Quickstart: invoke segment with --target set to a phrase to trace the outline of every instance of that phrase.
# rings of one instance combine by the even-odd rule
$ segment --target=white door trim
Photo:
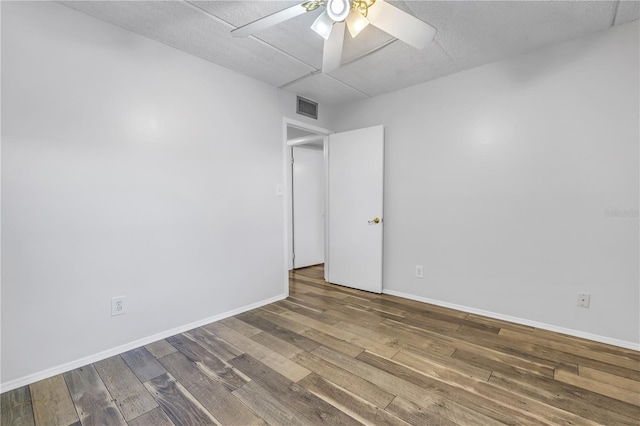
[[[287,127],[290,126],[324,135],[325,175],[327,166],[327,137],[333,131],[283,116],[282,134],[283,164],[284,189],[283,206],[284,215],[283,217],[284,223],[283,232],[284,246],[284,292],[285,296],[289,296],[289,272],[292,266],[292,254],[291,249],[293,244],[292,237],[292,216],[291,214],[293,206],[292,197],[292,183],[293,181],[291,163],[291,147],[287,142]],[[325,227],[325,261],[327,258],[327,246],[328,248],[326,225]],[[325,225],[327,220],[328,199],[325,203]]]

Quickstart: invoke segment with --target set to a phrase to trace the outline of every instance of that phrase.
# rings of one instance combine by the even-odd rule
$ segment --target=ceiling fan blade
[[[245,37],[300,15],[308,11],[301,3],[279,11],[267,16],[235,29],[231,31],[232,36],[237,37]]]
[[[383,0],[376,0],[373,6],[369,7],[367,18],[370,23],[404,42],[418,49],[424,48],[428,43],[432,41],[436,33],[436,29],[430,25],[403,11],[387,3]]]
[[[322,70],[323,73],[328,73],[340,67],[341,63],[345,29],[345,22],[336,22],[333,26],[330,36],[324,43]]]

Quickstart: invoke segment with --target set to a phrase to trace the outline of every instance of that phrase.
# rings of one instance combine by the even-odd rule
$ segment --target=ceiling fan
[[[382,0],[313,0],[304,2],[277,12],[235,29],[230,33],[235,37],[244,37],[255,33],[307,12],[315,10],[322,6],[326,9],[314,22],[310,28],[325,39],[322,66],[322,73],[328,73],[340,67],[345,29],[347,27],[352,37],[356,37],[368,24],[372,24],[396,38],[418,49],[422,49],[434,38],[436,31],[434,27],[391,5]]]

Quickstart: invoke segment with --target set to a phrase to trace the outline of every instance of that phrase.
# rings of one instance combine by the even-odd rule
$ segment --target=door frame
[[[325,278],[327,275],[328,266],[326,262],[328,258],[328,226],[327,228],[328,217],[328,136],[334,132],[330,130],[290,118],[284,117],[282,126],[283,172],[285,180],[283,201],[284,221],[284,293],[288,298],[289,292],[289,272],[292,268],[293,228],[293,219],[292,215],[293,203],[293,193],[292,188],[293,182],[291,146],[288,144],[287,135],[287,127],[295,127],[307,131],[319,134],[324,135],[323,152],[325,167],[325,254]]]

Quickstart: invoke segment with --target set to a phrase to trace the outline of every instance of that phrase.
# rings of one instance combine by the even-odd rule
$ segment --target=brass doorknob
[[[375,224],[373,223],[377,224],[380,223],[380,219],[377,217],[372,220],[368,221],[369,224]]]

